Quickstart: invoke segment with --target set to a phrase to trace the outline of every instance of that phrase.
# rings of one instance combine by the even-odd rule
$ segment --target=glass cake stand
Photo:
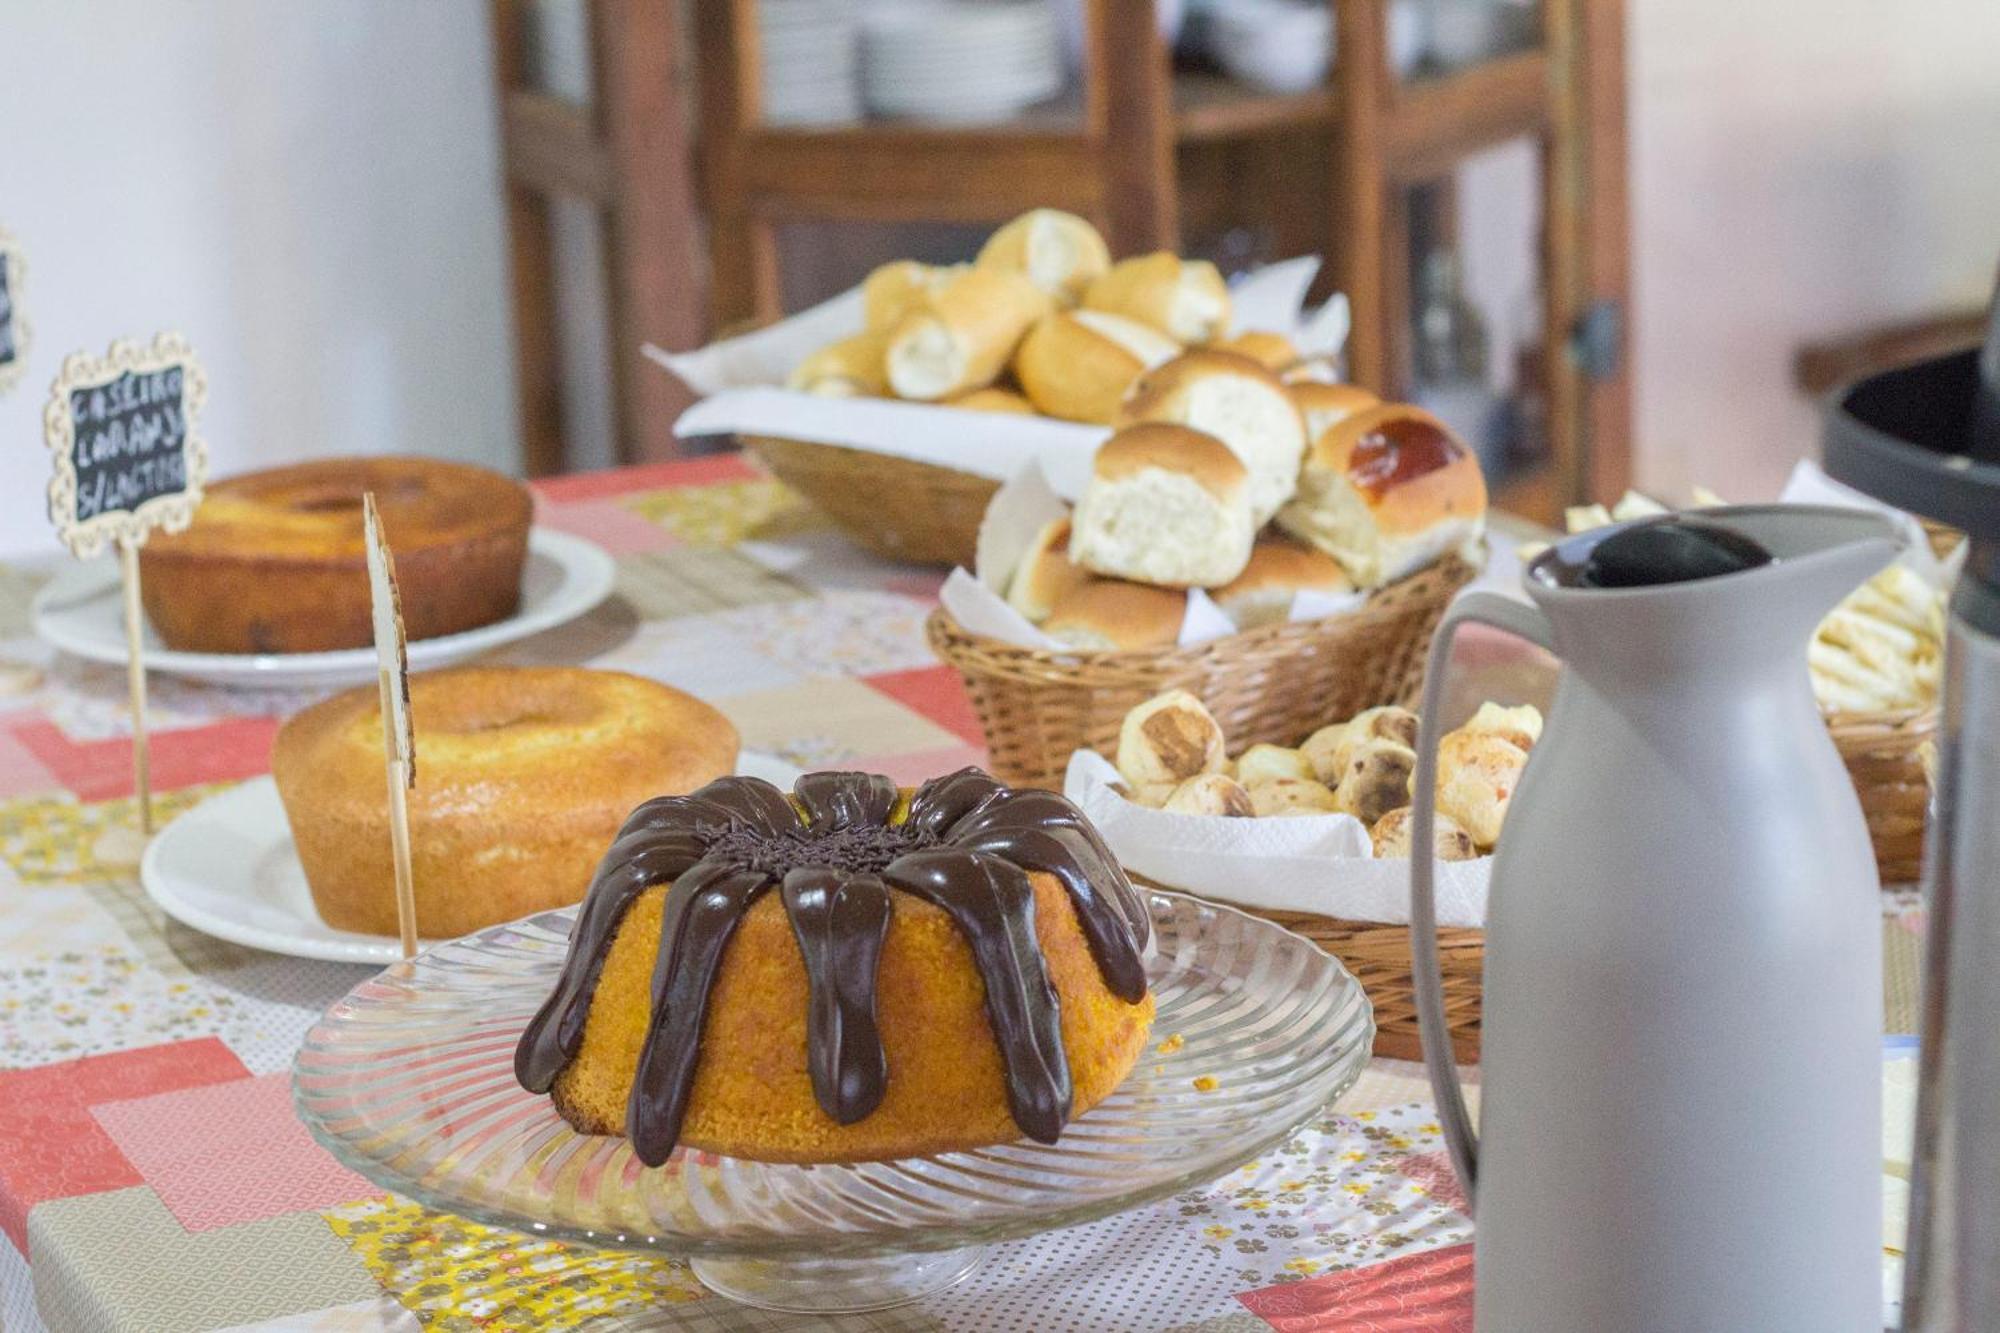
[[[334,1004],[308,1034],[294,1065],[295,1106],[314,1136],[351,1170],[425,1205],[503,1227],[611,1248],[652,1249],[689,1257],[696,1274],[717,1293],[760,1308],[823,1314],[886,1308],[947,1288],[974,1268],[986,1244],[1095,1220],[1212,1180],[1281,1142],[1357,1079],[1373,1042],[1373,1012],[1358,983],[1339,962],[1305,939],[1238,911],[1171,893],[1146,894],[1158,936],[1148,972],[1159,1005],[1152,1040],[1133,1072],[1110,1097],[1069,1125],[1056,1145],[1020,1141],[982,1150],[878,1163],[809,1166],[766,1164],[684,1149],[659,1169],[643,1167],[623,1138],[581,1135],[513,1078],[512,1058],[522,1027],[550,990],[567,948],[573,911],[550,913],[480,932],[396,964]]]

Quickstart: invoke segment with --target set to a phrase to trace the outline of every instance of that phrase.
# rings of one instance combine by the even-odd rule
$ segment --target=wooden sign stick
[[[134,781],[142,834],[149,837],[154,831],[150,786],[146,680],[142,649],[141,590],[137,540],[122,536],[117,542],[120,557],[125,631],[128,650],[128,684],[132,731],[132,748]]]
[[[407,959],[417,954],[418,942],[406,792],[415,782],[414,740],[410,717],[407,647],[393,562],[384,537],[373,492],[363,495],[364,525],[375,642],[378,661],[378,685],[385,754],[396,908],[403,955]]]

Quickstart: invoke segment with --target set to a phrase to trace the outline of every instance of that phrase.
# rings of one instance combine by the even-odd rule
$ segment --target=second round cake
[[[664,792],[687,792],[734,770],[739,745],[735,729],[718,711],[681,691],[626,673],[570,668],[489,667],[433,672],[411,677],[411,711],[416,740],[416,780],[409,802],[418,930],[426,938],[447,938],[578,901],[624,818],[640,801]],[[338,694],[288,719],[274,742],[272,767],[317,911],[334,928],[386,935],[397,933],[378,695],[372,684]]]

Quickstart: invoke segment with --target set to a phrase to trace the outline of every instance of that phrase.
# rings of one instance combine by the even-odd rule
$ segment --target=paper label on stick
[[[77,352],[66,359],[44,411],[44,433],[55,467],[48,491],[50,515],[61,539],[78,558],[94,555],[109,540],[139,546],[155,526],[174,532],[186,527],[201,497],[206,470],[206,449],[198,428],[198,416],[206,396],[205,376],[183,338],[161,333],[150,346],[115,341],[102,359]]]
[[[25,283],[25,262],[18,244],[6,228],[0,227],[0,395],[12,389],[24,372],[31,335],[23,304],[23,290]]]
[[[385,709],[385,746],[389,760],[403,763],[406,785],[415,787],[414,743],[409,700],[409,675],[406,634],[400,606],[400,593],[372,491],[363,496],[366,559],[370,582],[374,637]]]

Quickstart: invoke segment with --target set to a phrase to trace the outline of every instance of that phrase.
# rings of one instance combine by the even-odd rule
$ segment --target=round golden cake
[[[423,673],[409,680],[416,777],[408,798],[417,930],[425,938],[447,938],[578,901],[632,806],[657,792],[689,792],[735,768],[739,740],[733,727],[717,710],[678,690],[630,674],[574,668],[489,667]],[[378,689],[371,684],[338,694],[287,719],[273,743],[272,768],[316,908],[330,927],[376,934],[398,933]]]
[[[820,772],[801,779],[790,796],[754,778],[727,778],[686,797],[648,802],[628,820],[585,900],[556,990],[522,1035],[515,1068],[524,1087],[550,1093],[559,1112],[582,1133],[628,1135],[640,1160],[657,1166],[682,1146],[753,1160],[809,1163],[884,1160],[968,1149],[1029,1137],[1053,1143],[1065,1124],[1111,1094],[1143,1053],[1156,1007],[1145,981],[1146,909],[1084,815],[1056,792],[1009,788],[970,768],[908,793],[880,775]]]
[[[411,641],[468,630],[512,616],[518,607],[532,511],[531,498],[518,482],[484,468],[432,459],[376,456],[313,461],[229,478],[210,486],[185,532],[156,534],[141,550],[142,596],[147,617],[169,649],[218,653],[298,653],[366,647],[373,642],[362,520],[362,496],[372,490],[394,560],[406,633]]]

